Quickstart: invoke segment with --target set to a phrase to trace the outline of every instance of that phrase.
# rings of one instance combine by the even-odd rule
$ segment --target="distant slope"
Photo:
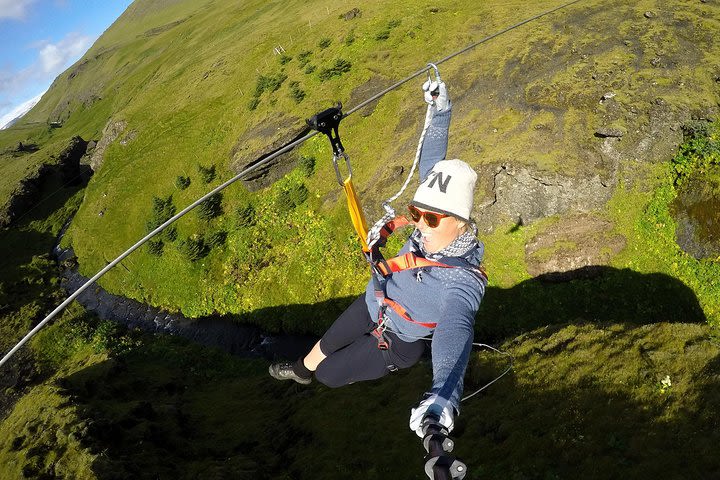
[[[16,123],[28,112],[37,104],[40,99],[42,94],[25,102],[1,118],[0,119],[0,130],[5,129],[10,127]]]

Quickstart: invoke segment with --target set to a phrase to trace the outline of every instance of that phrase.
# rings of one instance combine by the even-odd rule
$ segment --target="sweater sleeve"
[[[449,401],[459,413],[459,404],[463,389],[463,379],[470,355],[474,334],[475,314],[479,308],[485,286],[474,279],[468,279],[468,281],[452,287],[447,296],[445,315],[439,320],[432,337],[432,350],[433,382],[431,392],[439,397],[437,401],[443,408]]]
[[[441,112],[434,112],[424,138],[419,161],[420,182],[423,182],[434,165],[438,162],[445,159],[447,151],[449,129],[452,111],[451,103],[446,109]]]

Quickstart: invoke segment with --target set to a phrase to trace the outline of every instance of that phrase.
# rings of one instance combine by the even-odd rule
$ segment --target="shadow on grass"
[[[476,318],[475,337],[477,341],[499,343],[522,333],[548,325],[562,325],[574,323],[617,323],[643,325],[661,322],[706,323],[706,318],[694,292],[678,279],[660,273],[644,274],[627,269],[620,269],[604,266],[593,266],[559,274],[551,274],[525,281],[509,289],[489,286]],[[258,309],[247,315],[233,317],[233,321],[258,325],[273,325],[274,331],[320,335],[356,297],[343,297],[312,305],[296,305]],[[568,281],[561,281],[566,278],[574,278]]]
[[[26,275],[25,269],[34,256],[50,255],[57,239],[55,230],[59,230],[61,225],[72,212],[63,211],[69,199],[86,186],[90,176],[89,167],[81,165],[78,176],[68,181],[62,177],[62,173],[52,170],[42,178],[38,186],[37,194],[29,200],[30,204],[23,209],[19,216],[9,227],[0,229],[0,247],[3,253],[0,257],[0,282],[8,284],[22,280]],[[58,215],[60,225],[52,225],[53,215]],[[40,222],[38,227],[33,222]]]
[[[512,377],[495,385],[468,408],[456,441],[475,443],[468,458],[483,471],[483,478],[686,479],[720,478],[720,458],[711,453],[720,439],[720,348],[708,341],[708,325],[658,323],[651,325],[577,325],[547,327],[519,337],[508,345],[516,356],[516,367]],[[502,366],[502,360],[495,357],[475,371],[476,382],[489,378]]]
[[[84,447],[98,455],[92,469],[99,479],[146,478],[323,479],[423,479],[423,449],[418,438],[406,428],[409,411],[431,380],[427,362],[389,378],[332,389],[316,384],[307,387],[269,379],[263,361],[238,359],[175,339],[162,340],[83,370],[60,382],[79,418],[74,431]],[[720,364],[719,349],[706,341],[707,326],[663,323],[649,326],[624,325],[611,330],[590,324],[536,330],[508,346],[518,358],[514,373],[464,405],[454,435],[456,452],[470,466],[469,479],[706,479],[720,476],[720,459],[714,452],[720,437]],[[504,368],[503,360],[490,356],[471,368],[472,382],[486,382]],[[559,333],[572,337],[575,344],[563,350],[552,349]],[[674,384],[663,394],[658,378],[668,372]]]
[[[525,479],[568,479],[719,478],[720,460],[713,452],[720,438],[720,359],[717,347],[707,341],[708,329],[694,294],[680,282],[667,276],[601,267],[596,278],[557,283],[532,280],[507,290],[490,288],[478,320],[478,340],[501,339],[516,358],[514,373],[463,406],[456,431],[457,454],[472,467],[468,478]],[[62,379],[59,383],[79,417],[72,434],[91,452],[98,455],[92,469],[99,479],[142,478],[328,479],[424,478],[421,443],[407,428],[408,412],[431,382],[429,362],[380,380],[331,389],[315,383],[309,387],[269,379],[266,361],[242,359],[174,338],[163,337]],[[265,309],[251,314],[253,323],[272,317],[277,322],[303,321],[329,323],[353,298],[348,297],[317,304]],[[467,391],[497,376],[505,368],[503,357],[473,359],[467,379]],[[664,374],[672,375],[674,386],[663,393],[661,380]]]
[[[678,279],[660,273],[644,274],[627,269],[620,269],[604,266],[592,266],[561,274],[551,274],[525,281],[509,289],[489,287],[476,319],[476,337],[484,341],[498,342],[521,333],[547,325],[584,322],[603,323],[626,323],[639,325],[664,322],[703,323],[707,320],[693,291]],[[559,281],[565,278],[575,278],[569,281]]]

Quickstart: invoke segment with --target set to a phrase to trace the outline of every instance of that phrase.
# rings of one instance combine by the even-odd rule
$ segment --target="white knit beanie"
[[[427,177],[418,188],[411,204],[421,208],[452,215],[469,222],[473,204],[474,189],[477,178],[476,172],[466,163],[458,159],[438,161],[429,173]]]

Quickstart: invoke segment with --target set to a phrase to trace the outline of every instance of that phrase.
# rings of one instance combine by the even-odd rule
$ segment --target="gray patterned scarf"
[[[415,243],[419,245],[420,250],[427,259],[436,260],[442,257],[461,257],[473,248],[478,245],[477,236],[477,227],[474,222],[469,224],[469,229],[454,240],[447,246],[439,251],[434,253],[430,253],[425,250],[420,231],[416,229],[411,236]]]

